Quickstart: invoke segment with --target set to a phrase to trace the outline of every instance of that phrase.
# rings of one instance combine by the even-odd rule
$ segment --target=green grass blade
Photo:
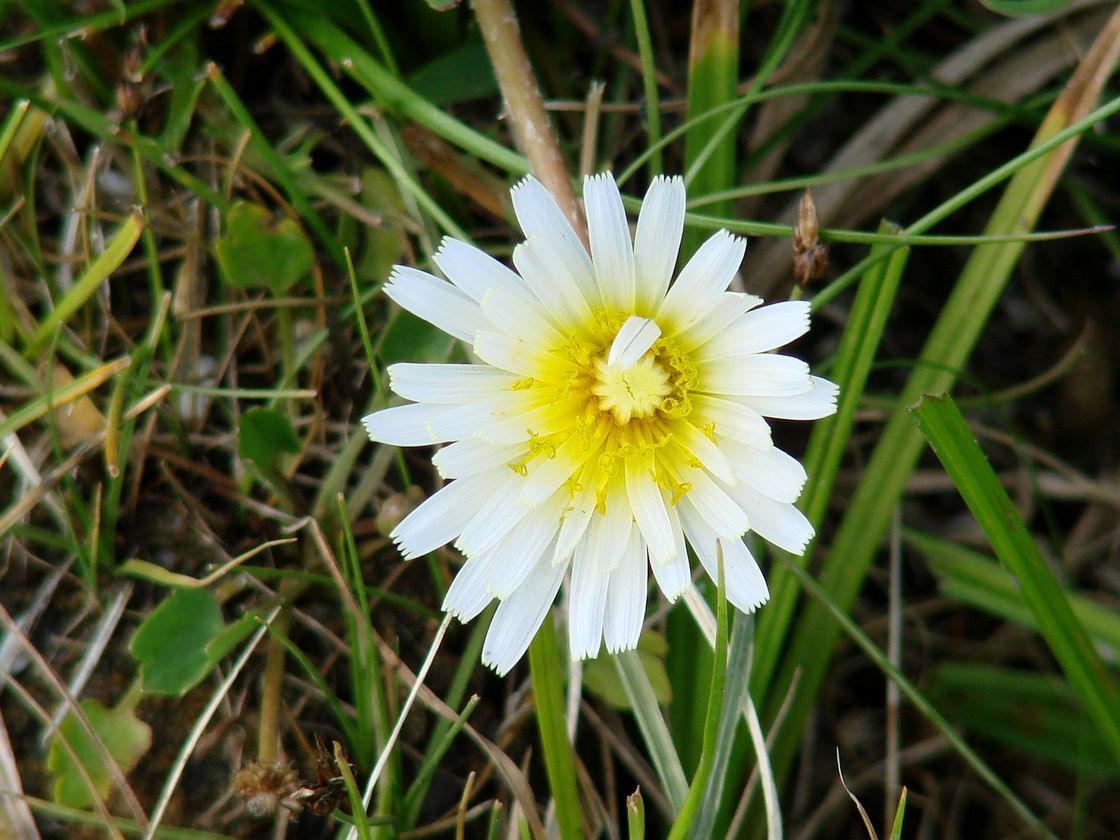
[[[706,713],[702,752],[699,766],[694,776],[685,801],[670,831],[669,840],[681,840],[685,837],[705,837],[704,833],[698,831],[693,834],[693,825],[706,793],[715,763],[718,739],[725,706],[732,706],[731,718],[735,717],[734,705],[725,703],[726,683],[728,668],[728,609],[726,595],[724,564],[722,547],[717,543],[718,577],[716,627],[713,669]]]
[[[640,788],[637,788],[634,793],[627,797],[626,804],[627,814],[628,836],[629,840],[644,840],[645,834],[645,807]]]
[[[929,567],[940,580],[940,589],[947,596],[996,616],[1036,629],[1038,625],[1031,611],[1024,601],[1021,590],[1015,579],[997,563],[980,553],[947,540],[911,530],[904,530],[903,537],[907,544],[923,554]],[[1114,610],[1083,595],[1068,593],[1067,597],[1074,614],[1096,646],[1111,649],[1111,660],[1120,659],[1120,616]]]
[[[843,611],[854,603],[907,480],[922,451],[923,441],[904,408],[926,393],[949,390],[972,351],[1025,246],[1010,242],[976,247],[950,295],[922,351],[920,362],[908,381],[851,500],[821,572],[821,585]],[[813,604],[802,618],[779,677],[771,682],[766,708],[772,720],[795,674],[800,669],[799,689],[790,706],[785,729],[779,735],[772,752],[777,778],[784,778],[828,668],[840,630],[827,609]],[[986,233],[1005,234],[1032,230],[1077,142],[1071,141],[1041,155],[1019,170],[1009,182],[987,226]],[[1089,53],[1037,132],[1033,146],[1041,145],[1089,114],[1107,76],[1086,79],[1081,70],[1096,71],[1096,64],[1114,63],[1116,57],[1102,53],[1100,41]]]
[[[83,306],[109,276],[118,269],[131,252],[139,238],[144,225],[141,215],[134,212],[117,231],[112,238],[82,276],[50,312],[43,319],[31,337],[30,344],[32,350],[39,348],[79,309]]]
[[[359,45],[326,18],[286,8],[285,13],[301,34],[326,56],[347,70],[383,107],[407,120],[412,120],[467,152],[512,174],[526,174],[529,168],[527,160],[521,155],[471,128],[420,96],[374,59]]]
[[[697,815],[692,826],[692,837],[713,837],[713,831],[720,808],[723,795],[738,778],[737,772],[727,778],[740,717],[743,692],[746,687],[751,665],[751,651],[754,623],[753,616],[737,614],[728,647],[726,677],[727,695],[720,711],[712,768]]]
[[[346,265],[342,247],[297,181],[296,177],[287,163],[268,140],[238,95],[217,66],[212,63],[206,68],[209,81],[235,119],[251,136],[256,149],[270,167],[272,175],[279,181],[301,220],[308,225],[339,267]]]
[[[529,658],[537,720],[549,783],[556,806],[557,822],[562,840],[578,840],[582,835],[580,806],[572,746],[568,739],[564,703],[564,674],[559,645],[552,619],[550,614],[545,619],[529,647]]]
[[[887,677],[897,684],[901,692],[913,705],[946,739],[953,748],[981,779],[1009,805],[1038,835],[1050,838],[1056,837],[1047,827],[968,744],[949,721],[945,719],[929,701],[889,660],[887,656],[839,606],[833,597],[804,570],[790,562],[786,564],[821,609],[826,610],[833,619]]]
[[[1014,576],[1043,636],[1097,728],[1116,756],[1120,759],[1120,691],[1107,671],[1083,626],[1074,614],[1061,585],[1049,568],[958,409],[949,396],[927,396],[912,410],[922,433],[940,460],[989,540],[997,556],[1010,574]]]
[[[836,414],[816,423],[804,460],[809,479],[799,505],[814,526],[819,528],[850,435],[855,415],[909,256],[909,248],[896,248],[887,259],[872,266],[863,277],[853,303],[837,352],[832,376],[840,387]],[[752,694],[761,698],[772,677],[798,599],[799,585],[783,565],[774,565],[770,577],[771,600],[759,614],[755,656],[751,674]],[[812,547],[801,557],[792,560],[803,568],[807,567]],[[883,222],[880,232],[898,231],[896,226]],[[872,250],[872,255],[893,250],[882,244]]]
[[[644,0],[631,0],[631,10],[636,38],[638,44],[642,70],[643,92],[645,100],[645,120],[650,149],[654,150],[649,159],[649,173],[651,181],[657,175],[662,173],[661,128],[660,106],[656,75],[656,66]]]
[[[432,744],[432,748],[425,754],[414,781],[407,791],[401,813],[408,821],[405,827],[412,827],[417,820],[420,808],[440,763],[446,755],[456,737],[466,723],[480,701],[479,695],[472,695],[454,722],[448,722],[448,726],[439,740]]]
[[[446,233],[466,241],[469,237],[402,164],[400,160],[374,132],[367,118],[360,114],[322,65],[314,57],[292,25],[271,5],[259,2],[257,6],[296,59],[358,137],[398,183],[402,192],[409,194],[417,203]]]
[[[907,796],[907,789],[903,786],[900,796],[897,808],[892,820],[891,829],[889,840],[901,840],[902,832]]]
[[[612,657],[622,685],[630,701],[630,705],[659,779],[674,810],[679,812],[688,794],[688,783],[673,741],[641,661],[636,651],[624,651]]]

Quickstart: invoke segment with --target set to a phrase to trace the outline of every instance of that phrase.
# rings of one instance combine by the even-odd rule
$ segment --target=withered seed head
[[[828,264],[828,248],[818,242],[819,224],[817,212],[810,190],[806,189],[799,203],[797,223],[792,232],[792,241],[794,257],[794,276],[799,285],[804,286],[811,280],[819,279],[824,274]]]
[[[233,783],[236,794],[245,801],[246,810],[253,818],[262,818],[273,814],[299,786],[299,777],[295,770],[286,763],[263,764],[255,761],[243,768],[234,776]]]

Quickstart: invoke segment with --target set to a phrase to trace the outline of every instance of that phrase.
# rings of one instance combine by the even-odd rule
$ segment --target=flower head
[[[503,674],[523,655],[570,568],[568,636],[573,657],[594,656],[604,640],[611,653],[636,646],[644,619],[648,568],[670,601],[690,586],[689,544],[710,576],[717,577],[717,540],[723,549],[727,598],[737,608],[750,613],[769,598],[766,581],[742,538],[750,530],[789,552],[802,553],[814,531],[794,505],[807,476],[799,462],[773,446],[765,417],[813,420],[835,412],[836,385],[811,375],[804,361],[770,352],[807,331],[810,311],[805,301],[762,305],[760,297],[728,290],[744,256],[746,242],[721,230],[704,243],[671,283],[683,231],[685,192],[681,178],[656,178],[644,199],[633,240],[618,189],[609,172],[584,181],[590,255],[543,185],[529,177],[512,189],[514,208],[526,238],[512,253],[516,273],[467,243],[446,238],[433,260],[450,281],[398,265],[384,290],[396,303],[470,345],[478,364],[394,364],[389,369],[392,389],[413,403],[379,411],[363,420],[372,440],[403,446],[444,444],[432,461],[448,483],[411,513],[391,534],[406,558],[418,557],[452,541],[467,559],[448,591],[443,608],[468,622],[496,598],[500,601],[484,645],[482,660]]]

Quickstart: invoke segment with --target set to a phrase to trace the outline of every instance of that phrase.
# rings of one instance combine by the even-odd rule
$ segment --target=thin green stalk
[[[737,99],[739,64],[739,0],[698,0],[693,4],[689,53],[687,111],[688,118],[695,118]],[[744,106],[728,116],[722,132],[713,133],[707,125],[695,125],[685,136],[685,182],[693,195],[702,195],[726,189],[735,182],[737,140],[730,130],[738,121]],[[686,228],[683,252],[687,256],[701,243],[699,233]],[[730,203],[715,205],[715,213],[729,216]]]
[[[558,641],[551,615],[547,615],[529,647],[529,660],[532,677],[534,703],[549,784],[556,807],[557,822],[562,840],[577,840],[584,835],[581,826],[581,814],[572,745],[568,739],[564,708],[563,669]]]
[[[662,173],[661,128],[661,119],[659,97],[656,74],[656,65],[644,0],[631,0],[630,4],[641,63],[644,98],[644,114],[646,130],[653,153],[649,159],[649,180]]]
[[[840,389],[836,414],[816,423],[804,460],[809,479],[799,504],[814,527],[820,527],[852,428],[856,410],[860,403],[909,255],[909,249],[878,245],[871,253],[887,252],[891,258],[879,263],[865,273],[853,302],[837,352],[832,374]],[[780,565],[776,565],[770,575],[771,601],[759,614],[755,655],[751,676],[752,694],[763,698],[781,654],[781,644],[789,629],[800,590],[796,580]],[[806,569],[813,551],[811,546],[801,557],[790,559],[794,563]],[[880,227],[880,232],[889,233],[898,228],[885,222]]]

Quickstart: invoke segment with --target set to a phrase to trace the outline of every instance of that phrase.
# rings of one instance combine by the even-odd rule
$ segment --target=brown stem
[[[537,81],[524,49],[517,19],[510,0],[473,0],[472,6],[480,27],[513,128],[516,143],[529,159],[531,171],[553,195],[575,229],[586,242],[586,227],[564,166],[557,139],[543,105]]]

